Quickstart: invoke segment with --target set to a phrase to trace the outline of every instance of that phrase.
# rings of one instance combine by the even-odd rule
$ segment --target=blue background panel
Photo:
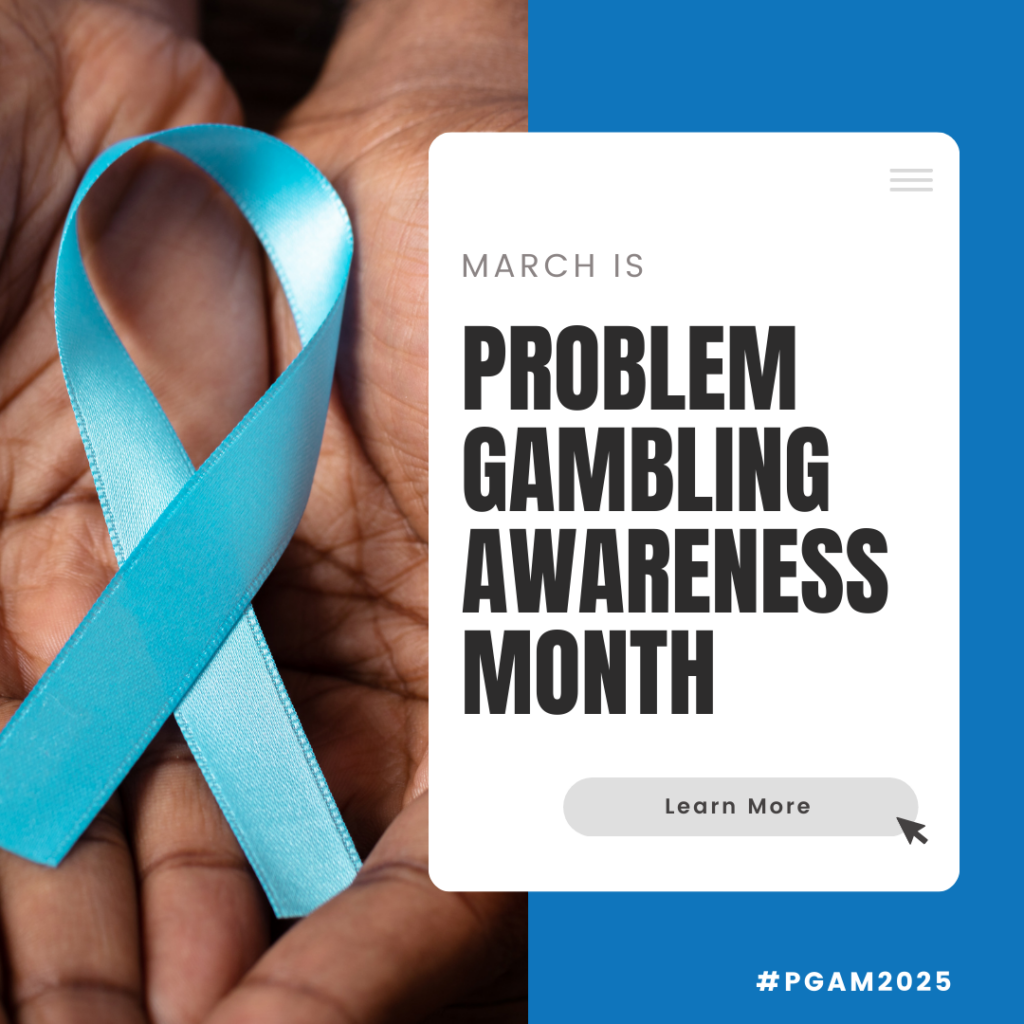
[[[531,1015],[534,1024],[570,1020],[956,1021],[1021,1019],[1021,828],[1015,797],[1021,778],[1021,669],[1015,655],[1021,633],[1021,460],[1013,443],[1018,436],[1023,332],[1020,320],[1022,207],[1023,5],[1016,3],[609,3],[598,0],[532,0],[530,14],[530,128],[534,131],[936,131],[950,133],[961,148],[961,685],[962,839],[960,880],[946,893],[833,893],[533,894],[530,901]],[[923,993],[759,992],[754,984],[759,971],[843,973],[894,971],[950,970],[951,990]]]

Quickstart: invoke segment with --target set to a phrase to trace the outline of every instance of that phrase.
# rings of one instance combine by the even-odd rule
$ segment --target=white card
[[[942,890],[958,876],[958,149],[940,134],[711,135],[466,134],[441,136],[430,154],[431,876],[442,888],[480,890]]]

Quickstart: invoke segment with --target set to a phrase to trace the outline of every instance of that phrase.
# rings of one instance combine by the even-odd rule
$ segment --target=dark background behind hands
[[[320,71],[346,5],[346,0],[204,0],[201,4],[201,40],[219,63],[241,99],[247,125],[271,133],[284,116],[312,87]]]

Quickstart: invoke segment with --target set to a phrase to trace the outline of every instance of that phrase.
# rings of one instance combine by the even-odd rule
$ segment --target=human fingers
[[[121,814],[116,796],[80,839],[59,868],[46,868],[7,853],[0,853],[0,920],[8,972],[5,1000],[18,1024],[75,1024],[102,1020],[113,1024],[145,1022],[133,865],[121,822]]]
[[[145,1021],[133,861],[124,832],[119,798],[114,796],[58,868],[43,867],[10,853],[0,852],[0,932],[7,971],[2,999],[17,1024],[81,1024],[102,1020],[111,1024],[137,1024]],[[6,700],[3,712],[4,721],[12,714],[17,702]]]
[[[189,1024],[202,1020],[253,964],[269,943],[269,911],[256,878],[175,724],[170,721],[150,747],[123,787],[132,815],[131,827],[137,872],[148,1013],[153,1024]]]
[[[433,885],[427,873],[427,794],[410,803],[382,837],[351,887],[296,926],[278,941],[211,1017],[208,1024],[346,1024],[418,1020],[453,999],[489,983],[522,958],[526,940],[526,894],[444,892]],[[526,1001],[522,986],[514,994],[505,993],[506,1003],[520,1012]]]

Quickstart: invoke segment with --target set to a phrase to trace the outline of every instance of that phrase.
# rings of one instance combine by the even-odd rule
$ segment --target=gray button
[[[849,836],[896,835],[902,831],[896,817],[916,819],[919,801],[909,785],[897,778],[588,778],[573,784],[564,800],[564,814],[570,826],[581,834],[599,836]]]

